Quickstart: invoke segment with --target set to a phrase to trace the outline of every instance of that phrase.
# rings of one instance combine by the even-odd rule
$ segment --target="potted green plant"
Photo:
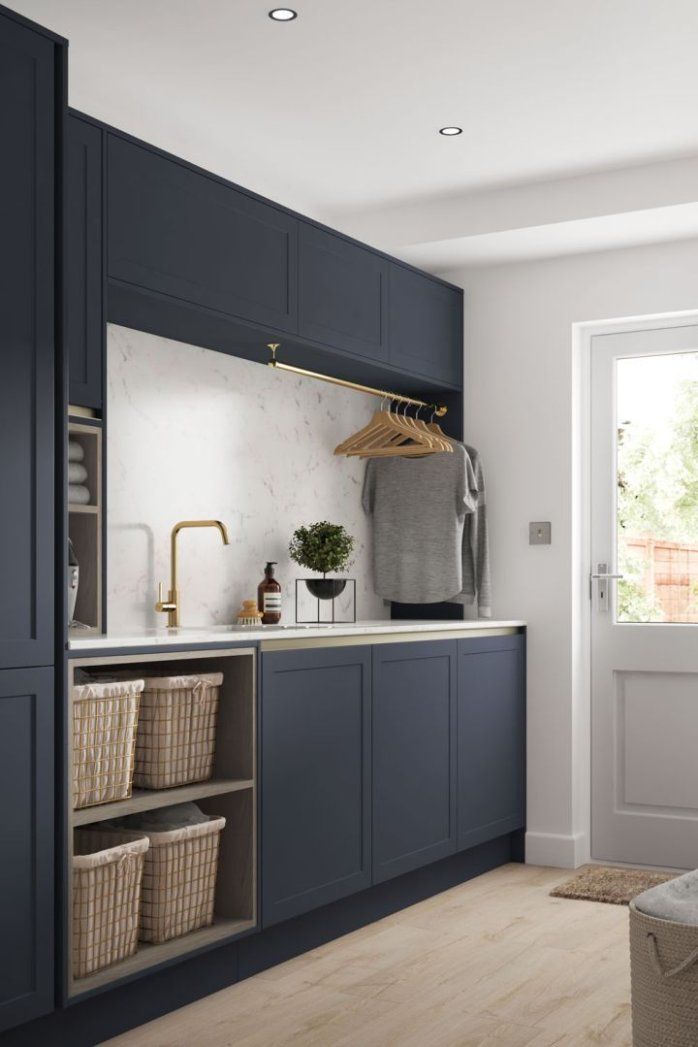
[[[325,600],[332,599],[341,594],[346,586],[346,580],[327,577],[328,572],[345,572],[350,565],[355,540],[343,526],[324,521],[320,521],[309,526],[301,526],[294,532],[289,547],[290,558],[304,568],[323,574],[321,579],[305,579],[306,586],[314,597]]]

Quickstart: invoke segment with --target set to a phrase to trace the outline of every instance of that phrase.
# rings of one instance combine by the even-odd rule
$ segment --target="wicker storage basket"
[[[93,682],[73,686],[73,808],[80,808],[126,798],[131,795],[134,766],[134,753],[140,696],[145,682],[141,680]]]
[[[225,817],[211,817],[207,822],[162,832],[146,832],[150,842],[145,863],[143,882],[139,939],[148,942],[162,942],[212,924],[219,849],[220,834],[225,825]]]
[[[630,908],[630,939],[633,1047],[695,1047],[698,1043],[698,926],[678,923],[653,917],[640,912],[631,901]]]
[[[74,978],[80,978],[132,955],[137,949],[141,887],[145,855],[149,846],[148,837],[143,833],[88,830],[76,830],[74,834],[74,855],[72,861],[72,969]]]
[[[195,675],[158,677],[146,679],[141,702],[136,748],[134,783],[141,788],[160,789],[210,779],[212,775],[220,687],[223,677],[221,672]]]

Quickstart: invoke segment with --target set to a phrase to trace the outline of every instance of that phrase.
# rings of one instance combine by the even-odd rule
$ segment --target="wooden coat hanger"
[[[413,448],[420,454],[429,453],[435,449],[434,436],[411,426],[405,417],[381,407],[365,427],[339,444],[334,453],[340,455],[365,457],[411,453]]]
[[[391,417],[399,428],[398,431],[406,434],[407,439],[390,440],[388,446],[381,442],[373,442],[366,445],[362,445],[348,453],[352,456],[356,455],[363,458],[374,457],[422,457],[429,454],[447,451],[451,452],[452,448],[444,439],[429,431],[420,419],[409,417],[404,409],[402,416],[398,411],[391,413]]]

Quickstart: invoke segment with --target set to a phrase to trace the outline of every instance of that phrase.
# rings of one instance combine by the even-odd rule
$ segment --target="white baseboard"
[[[585,833],[581,833],[570,835],[527,832],[525,840],[525,859],[527,864],[542,866],[576,869],[589,861],[589,851],[588,840]]]

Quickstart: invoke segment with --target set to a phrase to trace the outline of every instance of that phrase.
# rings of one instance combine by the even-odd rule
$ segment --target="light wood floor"
[[[570,877],[563,871],[512,864],[505,866],[186,1007],[109,1042],[111,1047],[301,1047],[386,1047],[565,1047],[630,1045],[629,982],[627,938],[628,911],[625,907],[549,898],[550,887]]]

